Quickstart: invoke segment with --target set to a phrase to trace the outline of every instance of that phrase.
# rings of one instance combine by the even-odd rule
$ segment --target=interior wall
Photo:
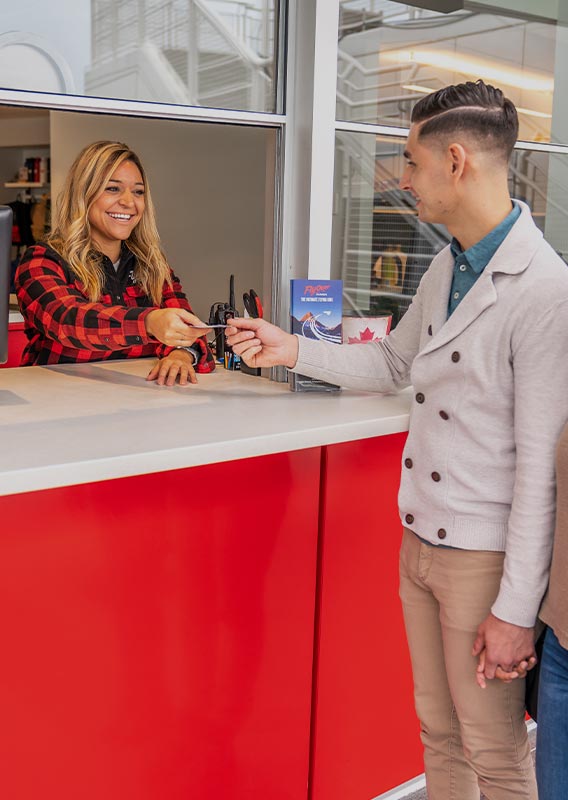
[[[49,112],[35,109],[19,109],[0,106],[0,205],[16,200],[19,190],[15,188],[6,188],[3,183],[16,181],[19,167],[23,166],[26,156],[48,155],[50,130],[49,121]]]
[[[49,112],[37,109],[23,110],[1,106],[0,147],[28,147],[49,145],[50,133]]]
[[[120,117],[111,115],[87,114],[53,111],[51,115],[51,155],[52,197],[56,198],[68,169],[80,149],[88,143],[101,139],[123,140],[138,153],[148,174],[164,250],[174,271],[180,278],[195,312],[204,319],[214,301],[228,301],[229,274],[234,273],[236,277],[237,301],[249,287],[268,299],[271,285],[264,280],[272,272],[271,249],[266,243],[267,232],[271,238],[273,226],[274,132],[266,129],[216,124]]]

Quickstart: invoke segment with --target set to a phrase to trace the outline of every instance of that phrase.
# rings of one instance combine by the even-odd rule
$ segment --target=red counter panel
[[[419,730],[413,706],[411,674],[398,595],[398,550],[402,532],[397,509],[401,456],[406,433],[328,447],[321,551],[321,584],[317,665],[317,687],[314,714],[312,785],[311,800],[369,800],[423,772]]]
[[[0,367],[16,367],[20,365],[21,357],[24,349],[27,343],[27,338],[24,331],[24,322],[9,323],[8,344],[8,356],[7,363],[0,365]]]
[[[308,772],[320,452],[316,449],[146,476],[0,498],[0,639],[3,647],[0,662],[0,795],[14,800],[305,800]]]

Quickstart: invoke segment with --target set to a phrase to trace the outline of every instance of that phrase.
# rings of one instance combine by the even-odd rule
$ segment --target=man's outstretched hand
[[[287,333],[278,327],[260,318],[239,318],[229,320],[230,327],[225,330],[227,344],[251,367],[269,367],[281,365],[290,368],[295,366],[298,356],[298,340],[296,336]]]

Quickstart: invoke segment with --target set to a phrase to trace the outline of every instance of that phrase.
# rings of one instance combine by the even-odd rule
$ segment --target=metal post
[[[308,276],[316,278],[330,277],[331,257],[335,131],[339,9],[339,0],[316,0],[312,103],[311,144],[310,224],[309,239]]]
[[[188,0],[187,25],[187,81],[188,105],[199,105],[199,77],[198,72],[199,62],[198,39],[198,11],[193,0]]]
[[[275,274],[273,298],[273,320],[287,328],[289,323],[289,279],[298,277],[323,278],[330,277],[335,131],[335,105],[339,0],[289,0],[289,15],[287,71],[287,122],[282,144],[283,171],[280,185],[282,216],[279,227],[282,238],[280,275]]]
[[[111,28],[112,32],[111,37],[112,45],[112,49],[113,53],[116,53],[118,49],[118,21],[117,4],[113,3],[111,6],[112,26]]]
[[[141,47],[145,41],[146,37],[146,0],[138,0],[138,5],[137,3],[138,11],[137,19],[138,39],[138,47]]]
[[[267,58],[269,54],[269,49],[270,13],[270,8],[272,4],[272,0],[263,0],[262,10],[261,37],[261,50],[260,55]]]

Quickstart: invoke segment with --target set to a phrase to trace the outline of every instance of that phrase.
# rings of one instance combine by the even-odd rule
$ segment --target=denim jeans
[[[545,639],[541,667],[539,690],[536,758],[537,780],[539,792],[539,800],[562,800],[568,797],[568,650],[563,648],[552,630],[548,629]]]

